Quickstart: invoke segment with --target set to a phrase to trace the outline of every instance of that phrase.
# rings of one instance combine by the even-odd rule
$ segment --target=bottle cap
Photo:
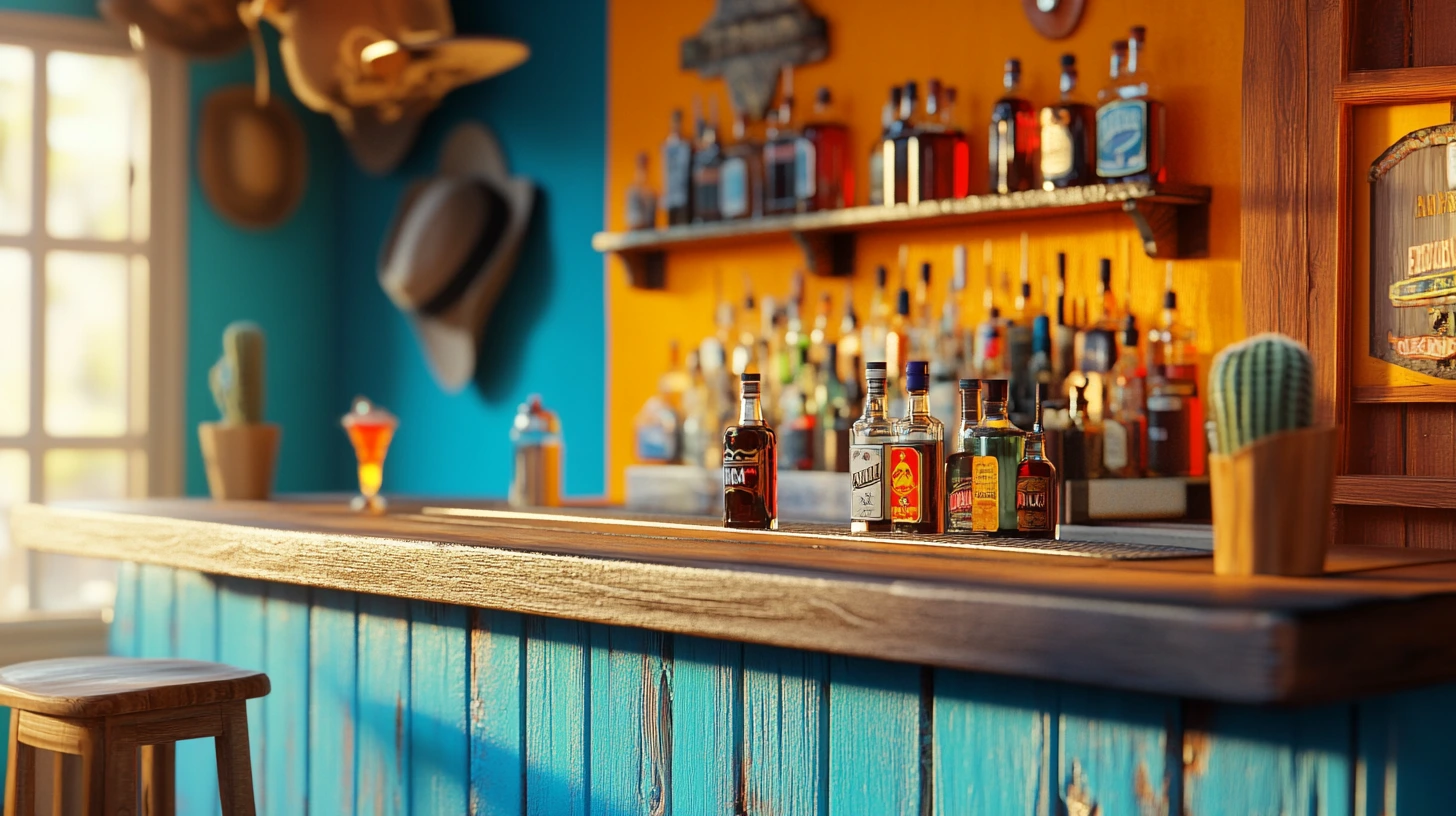
[[[892,105],[898,107],[903,92],[900,86],[891,86],[889,98]]]
[[[1099,264],[1099,281],[1105,287],[1110,287],[1112,270],[1111,260],[1107,258],[1101,258]]]
[[[897,314],[904,316],[908,316],[910,312],[910,294],[908,289],[902,288],[898,291],[897,304]]]
[[[903,87],[902,94],[902,99],[907,97],[913,101],[917,96],[918,87],[916,81],[912,80],[906,82]]]
[[[931,273],[931,264],[928,262],[923,262],[920,269],[922,282],[928,285],[930,281]]]
[[[1163,309],[1177,309],[1177,297],[1176,292],[1172,290],[1167,290],[1164,295],[1163,304]]]
[[[1020,60],[1016,58],[1011,58],[1006,61],[1004,68],[1005,72],[1019,75],[1021,70]]]
[[[1075,54],[1067,53],[1060,56],[1060,64],[1063,69],[1074,68],[1076,64],[1076,59]]]
[[[760,382],[760,373],[746,372],[740,375],[741,382],[746,383],[756,383]]]
[[[883,264],[876,267],[876,283],[878,288],[884,288],[887,281],[887,269]]]
[[[832,100],[832,96],[830,88],[826,86],[821,86],[816,93],[816,103],[820,105],[826,106],[830,104]]]
[[[1140,46],[1146,43],[1146,27],[1141,25],[1131,26],[1130,33],[1130,40],[1135,42]]]
[[[962,391],[979,391],[980,387],[980,381],[973,378],[963,378],[958,381],[958,388]]]
[[[1049,332],[1049,318],[1042,313],[1034,317],[1032,323],[1032,345],[1033,353],[1041,352],[1050,354],[1051,346]]]
[[[884,362],[866,362],[865,367],[866,375],[870,377],[877,376],[882,377],[886,375],[888,365]]]
[[[905,368],[906,389],[910,391],[922,391],[928,389],[928,363],[924,361],[908,361]]]
[[[988,379],[982,381],[981,389],[983,398],[986,402],[1005,402],[1007,398],[1008,388],[1008,382],[1004,379]]]
[[[1122,346],[1138,346],[1139,336],[1135,315],[1128,314],[1122,324]]]

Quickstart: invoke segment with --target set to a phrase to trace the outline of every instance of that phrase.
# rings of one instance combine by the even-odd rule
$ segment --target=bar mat
[[[783,533],[822,536],[829,538],[880,541],[904,545],[917,545],[1119,560],[1148,560],[1199,557],[1209,557],[1209,551],[1182,547],[1144,544],[1037,539],[980,535],[951,535],[931,536],[889,533],[849,534],[834,525],[799,523],[786,523],[779,526],[778,532]]]

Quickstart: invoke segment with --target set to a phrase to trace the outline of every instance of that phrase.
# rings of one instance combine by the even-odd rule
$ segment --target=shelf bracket
[[[665,275],[666,253],[660,250],[640,250],[620,253],[620,257],[627,271],[629,284],[635,288],[658,290],[665,289]]]
[[[1209,215],[1207,202],[1191,204],[1176,204],[1148,199],[1132,199],[1123,202],[1123,209],[1133,221],[1142,239],[1144,251],[1150,258],[1173,259],[1208,257]]]
[[[846,277],[852,275],[854,269],[855,249],[855,234],[851,232],[806,232],[796,231],[791,234],[803,253],[807,267],[812,275],[828,277]]]

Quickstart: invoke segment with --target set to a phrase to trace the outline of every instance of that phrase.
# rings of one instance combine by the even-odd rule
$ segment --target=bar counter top
[[[340,500],[284,500],[265,503],[149,500],[11,508],[13,543],[35,550],[167,566],[212,574],[415,599],[833,653],[1234,702],[1308,702],[1341,699],[1456,679],[1456,552],[1338,546],[1329,556],[1326,576],[1316,579],[1215,577],[1207,555],[1138,560],[958,548],[842,536],[829,526],[776,532],[724,530],[714,520],[625,516],[603,509],[533,513],[447,502],[396,501],[385,516],[356,515]]]

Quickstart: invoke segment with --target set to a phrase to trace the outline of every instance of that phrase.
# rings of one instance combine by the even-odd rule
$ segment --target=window
[[[0,13],[0,514],[12,502],[126,498],[177,492],[180,486],[181,447],[181,188],[185,174],[185,74],[175,58],[133,49],[125,34],[102,22],[65,17]],[[68,558],[11,553],[0,524],[0,611],[108,605],[114,586],[109,565]]]

